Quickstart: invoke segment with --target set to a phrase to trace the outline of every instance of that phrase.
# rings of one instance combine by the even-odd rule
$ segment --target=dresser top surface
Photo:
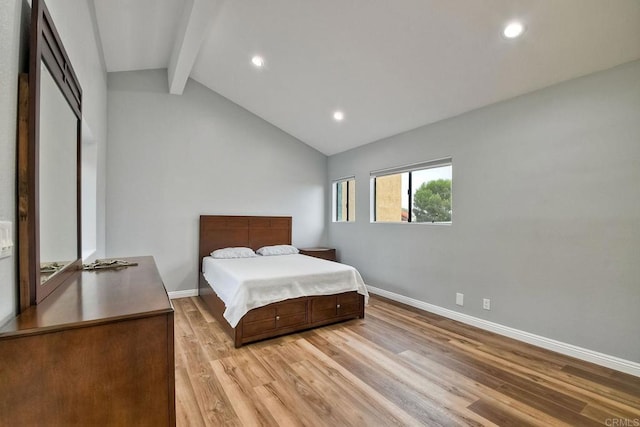
[[[172,312],[173,309],[152,256],[121,258],[139,265],[113,270],[82,271],[72,277],[36,306],[32,306],[0,328],[0,339],[4,336],[12,336],[17,334],[36,333],[84,326],[127,318],[144,317],[156,314]]]

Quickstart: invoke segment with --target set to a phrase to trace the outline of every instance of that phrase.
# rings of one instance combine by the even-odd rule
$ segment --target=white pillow
[[[257,256],[255,252],[250,248],[244,247],[231,247],[229,248],[217,249],[211,253],[211,257],[218,259],[246,258],[255,257]]]
[[[266,256],[283,255],[298,254],[299,250],[293,246],[289,245],[275,245],[273,246],[265,246],[261,248],[256,251],[259,255]]]

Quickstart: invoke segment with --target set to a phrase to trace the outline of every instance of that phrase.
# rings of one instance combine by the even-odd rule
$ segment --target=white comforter
[[[304,296],[324,295],[355,291],[365,296],[365,304],[368,299],[366,287],[358,271],[351,266],[303,255],[262,256],[251,258],[227,259],[215,259],[209,256],[203,259],[203,275],[226,306],[224,317],[234,328],[239,321],[249,310],[282,300]]]

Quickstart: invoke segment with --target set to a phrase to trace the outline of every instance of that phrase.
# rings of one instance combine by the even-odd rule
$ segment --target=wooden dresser
[[[13,425],[127,425],[175,426],[175,406],[173,309],[152,257],[126,258],[140,264],[115,271],[80,272],[63,284],[37,306],[32,306],[0,329],[0,424]]]

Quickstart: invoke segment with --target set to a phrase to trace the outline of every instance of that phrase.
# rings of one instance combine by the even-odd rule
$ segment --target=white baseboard
[[[467,324],[524,342],[569,356],[616,370],[640,377],[640,363],[634,362],[555,340],[516,329],[441,307],[371,286],[367,286],[369,292],[398,302]]]
[[[170,299],[175,299],[191,297],[198,296],[198,289],[188,289],[190,290],[172,291],[168,292],[168,295]]]

